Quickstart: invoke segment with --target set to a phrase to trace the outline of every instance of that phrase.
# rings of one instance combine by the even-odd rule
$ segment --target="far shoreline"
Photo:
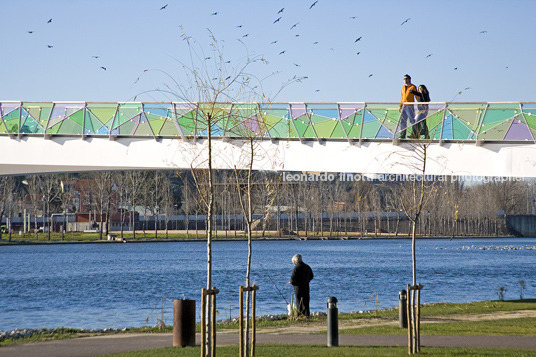
[[[46,238],[37,241],[19,240],[15,240],[9,241],[5,239],[0,239],[0,246],[27,245],[51,245],[74,244],[99,244],[152,243],[200,242],[206,242],[207,238],[156,238],[145,237],[141,238],[126,238],[123,240],[101,240],[97,239],[93,240],[59,240],[55,239],[50,241]],[[352,236],[330,237],[300,237],[296,236],[286,237],[276,237],[272,236],[260,237],[254,237],[252,241],[313,241],[328,240],[332,241],[341,240],[409,240],[412,238],[406,235],[400,236]],[[458,240],[481,239],[491,240],[496,239],[511,239],[520,238],[535,239],[536,237],[498,236],[458,236],[454,237],[448,236],[440,236],[434,237],[423,236],[415,238],[418,240]],[[242,237],[236,238],[232,237],[226,238],[224,237],[212,238],[212,242],[240,242],[247,241],[247,238]]]

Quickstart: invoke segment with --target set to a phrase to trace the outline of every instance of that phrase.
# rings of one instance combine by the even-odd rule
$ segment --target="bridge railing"
[[[0,101],[0,135],[20,136],[24,135],[50,137],[54,136],[135,137],[175,137],[180,138],[203,137],[208,136],[207,123],[211,122],[212,136],[225,138],[250,137],[271,139],[328,140],[346,140],[350,142],[366,140],[393,140],[404,136],[408,139],[428,138],[439,141],[486,141],[535,142],[536,132],[536,102],[505,102],[455,103],[434,102],[426,103],[405,103],[406,110],[400,111],[400,103],[179,103],[142,103],[132,102],[120,103],[98,102],[22,102]]]

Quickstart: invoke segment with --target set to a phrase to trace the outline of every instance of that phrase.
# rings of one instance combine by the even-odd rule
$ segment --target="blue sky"
[[[265,58],[269,64],[254,63],[246,70],[260,79],[269,76],[263,83],[264,94],[276,101],[311,102],[399,102],[403,75],[409,72],[415,84],[426,84],[434,101],[535,101],[536,75],[534,64],[536,56],[534,16],[536,8],[535,1],[385,1],[320,0],[310,9],[315,0],[277,1],[208,1],[140,0],[103,1],[0,0],[0,40],[2,44],[0,68],[0,100],[47,101],[89,101],[170,100],[169,96],[156,92],[145,92],[172,85],[164,70],[180,84],[188,82],[180,63],[189,61],[188,45],[181,38],[181,30],[196,40],[195,49],[202,52],[200,62],[211,56],[207,29],[211,30],[224,49],[224,57],[231,72],[247,55]],[[295,76],[309,78],[287,86],[276,96],[283,83]]]

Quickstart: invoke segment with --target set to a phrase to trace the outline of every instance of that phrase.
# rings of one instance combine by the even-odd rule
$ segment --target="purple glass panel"
[[[352,115],[360,110],[364,108],[364,105],[358,106],[345,106],[341,105],[339,108],[339,111],[340,119],[344,119]]]
[[[306,112],[306,106],[303,104],[291,104],[291,115],[293,119],[297,118],[300,116],[304,115]]]
[[[514,119],[504,139],[506,140],[519,141],[530,140],[530,141],[534,140],[528,127],[528,126],[516,119]]]
[[[260,129],[257,115],[253,115],[253,116],[249,118],[242,122],[242,125],[250,131],[253,132],[258,135],[261,134],[261,130]]]

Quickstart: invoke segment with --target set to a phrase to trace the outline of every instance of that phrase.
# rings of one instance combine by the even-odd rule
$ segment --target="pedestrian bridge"
[[[466,175],[536,177],[536,102],[472,103],[428,103],[426,108],[414,106],[418,122],[408,124],[408,139],[400,139],[401,129],[399,103],[162,103],[46,102],[24,102],[2,101],[0,105],[0,175],[13,174],[105,170],[207,168],[209,124],[213,145],[213,168],[246,168],[250,157],[250,140],[254,149],[254,169],[291,171],[412,174],[422,171],[422,148],[426,148],[426,173],[432,175]],[[430,137],[410,138],[410,131],[425,124]]]

